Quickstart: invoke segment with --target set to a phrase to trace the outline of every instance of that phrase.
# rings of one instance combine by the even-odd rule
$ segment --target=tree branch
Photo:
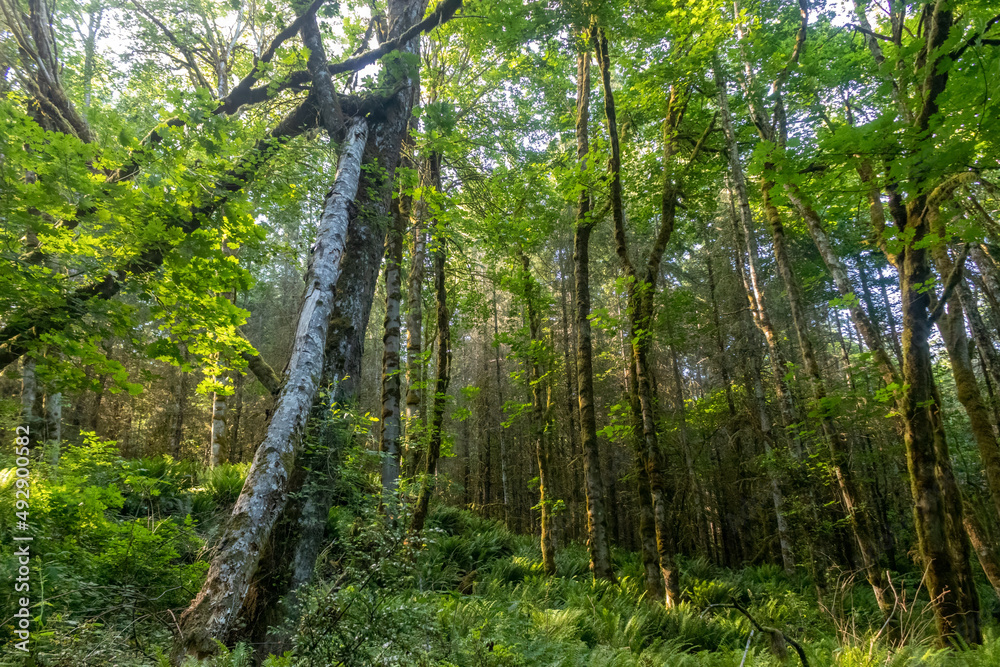
[[[387,41],[375,49],[338,63],[329,64],[327,68],[331,76],[358,70],[374,63],[421,33],[426,32],[450,20],[461,5],[462,0],[444,0],[431,15],[409,29],[397,39]],[[298,70],[288,74],[280,83],[271,83],[251,88],[256,79],[251,80],[245,87],[242,83],[237,87],[241,90],[237,99],[236,88],[218,112],[233,113],[240,105],[260,103],[272,98],[278,93],[290,88],[303,86],[313,79],[306,70]]]
[[[321,121],[331,140],[335,140],[338,129],[344,126],[344,117],[337,98],[337,94],[333,87],[331,76],[327,70],[327,62],[321,34],[314,15],[303,23],[300,33],[303,43],[309,50],[307,67],[312,77],[313,90],[316,97]]]
[[[965,243],[959,257],[945,283],[944,289],[941,295],[929,316],[929,324],[933,326],[942,315],[945,306],[951,297],[961,278],[966,260],[968,256],[970,248],[969,244]]]
[[[86,314],[86,305],[93,299],[107,300],[118,294],[131,277],[150,273],[159,268],[172,246],[168,241],[155,241],[138,250],[137,255],[92,283],[79,287],[66,296],[61,304],[13,313],[0,331],[0,369],[4,368],[24,354],[45,332],[62,327]],[[164,220],[165,228],[179,228],[187,235],[200,228],[230,197],[250,183],[260,169],[287,140],[314,126],[316,121],[314,99],[310,97],[289,114],[234,167],[219,179],[207,199],[177,215]]]
[[[314,0],[310,6],[290,24],[278,33],[261,56],[255,59],[253,68],[233,89],[221,102],[220,106],[215,110],[215,114],[233,114],[243,105],[267,100],[266,91],[267,86],[257,89],[252,88],[258,80],[264,65],[268,64],[273,58],[277,50],[283,43],[297,34],[301,29],[306,20],[313,17],[326,0]],[[257,90],[266,94],[259,99],[254,99],[260,95]]]
[[[273,396],[277,396],[280,392],[284,384],[282,380],[269,364],[265,361],[261,355],[254,355],[244,352],[241,356],[248,363],[248,368],[254,375],[261,384]]]
[[[197,64],[191,51],[165,24],[158,19],[137,0],[130,0],[138,11],[160,29],[167,38],[182,54],[185,58],[186,64],[194,79],[196,84],[209,90],[213,90],[213,87],[208,83]]]
[[[358,70],[374,63],[382,57],[404,45],[419,35],[443,24],[449,20],[462,5],[462,0],[443,0],[430,15],[407,30],[397,38],[384,42],[376,49],[338,63],[329,65],[329,70],[331,75]]]
[[[961,46],[951,54],[951,58],[956,61],[962,56],[967,49],[973,46],[978,42],[988,45],[1000,45],[1000,40],[994,39],[986,39],[981,37],[986,33],[995,25],[1000,22],[1000,14],[992,18],[987,22],[982,31],[974,34]]]
[[[875,38],[881,40],[891,43],[894,43],[891,37],[886,36],[875,32],[860,25],[854,23],[850,23],[845,26],[856,31]]]
[[[741,605],[734,598],[730,604],[718,603],[710,605],[705,611],[713,607],[731,608],[735,609],[745,616],[751,624],[759,633],[771,636],[777,635],[793,647],[800,658],[803,667],[810,667],[802,646],[796,641],[778,629],[762,625]]]

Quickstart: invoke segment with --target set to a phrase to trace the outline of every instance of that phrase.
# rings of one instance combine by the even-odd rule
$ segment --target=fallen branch
[[[802,646],[796,641],[781,631],[775,628],[761,625],[747,610],[734,599],[729,603],[719,603],[711,604],[701,613],[703,615],[713,608],[718,607],[735,609],[744,615],[750,622],[752,626],[757,632],[768,635],[771,639],[773,652],[779,652],[782,645],[786,643],[792,646],[800,658],[803,667],[810,667]]]

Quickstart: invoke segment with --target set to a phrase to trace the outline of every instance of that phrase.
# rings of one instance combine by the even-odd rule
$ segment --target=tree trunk
[[[392,71],[396,91],[380,120],[369,132],[363,155],[363,168],[357,190],[365,195],[356,201],[357,210],[352,213],[341,277],[343,289],[338,286],[326,341],[321,385],[330,389],[327,401],[316,401],[312,411],[325,414],[325,423],[321,420],[320,447],[302,460],[307,470],[297,471],[307,492],[285,512],[297,525],[289,540],[293,550],[288,590],[295,591],[311,579],[318,557],[324,546],[326,520],[332,500],[337,458],[331,456],[332,450],[346,446],[338,421],[329,419],[329,409],[335,406],[353,407],[359,397],[365,337],[385,246],[385,225],[390,213],[394,177],[415,101],[419,99],[419,76],[415,68]],[[417,24],[426,7],[425,0],[390,0],[388,7],[391,40],[398,37],[409,27]],[[437,6],[440,20],[446,20],[458,5],[455,0],[446,0]],[[402,52],[419,55],[419,39],[412,39],[399,47]],[[323,47],[318,40],[312,54]]]
[[[504,522],[507,527],[511,528],[510,517],[511,504],[513,500],[509,487],[507,442],[505,437],[503,389],[498,321],[498,313],[499,307],[496,295],[496,287],[493,283],[493,320],[495,359],[495,367],[497,387],[497,400],[498,404],[496,429],[498,434],[500,449],[501,483],[504,509]]]
[[[903,319],[903,388],[902,405],[905,427],[904,436],[919,549],[925,568],[928,591],[932,601],[939,636],[943,643],[957,637],[971,644],[982,643],[978,601],[969,566],[968,544],[960,528],[963,524],[962,510],[951,467],[941,410],[941,400],[934,381],[929,341],[931,322],[929,316],[929,292],[923,288],[932,278],[927,249],[918,246],[930,230],[921,196],[908,206],[907,231],[913,230],[912,240],[905,249],[900,273]]]
[[[214,467],[222,463],[229,450],[227,423],[228,411],[228,397],[218,392],[214,392],[210,441],[210,467]]]
[[[450,366],[451,362],[450,317],[447,305],[447,294],[445,273],[447,258],[446,240],[443,233],[442,224],[439,220],[436,224],[437,241],[434,256],[437,333],[437,368],[424,475],[412,520],[412,532],[417,535],[422,531],[428,514],[430,499],[434,491],[437,472],[437,466],[443,435],[443,426],[448,386],[450,381]],[[436,188],[440,188],[440,174],[439,155],[433,154],[430,158],[434,171],[433,182]]]
[[[988,255],[983,245],[973,245],[970,249],[970,258],[974,260],[981,276],[980,282],[983,293],[989,305],[987,310],[990,323],[994,330],[1000,331],[1000,279],[997,275],[997,269],[994,259]]]
[[[258,448],[242,491],[238,499],[200,592],[182,616],[173,658],[178,665],[186,655],[203,658],[218,650],[213,638],[228,638],[258,564],[263,546],[269,537],[287,497],[289,479],[304,428],[318,390],[322,373],[324,350],[334,294],[347,235],[349,207],[357,192],[363,153],[368,133],[367,123],[362,120],[349,129],[343,145],[335,184],[327,198],[306,277],[306,293],[299,316],[292,356],[288,364],[287,381],[279,397],[264,440]]]
[[[98,381],[98,385],[95,391],[94,400],[89,413],[87,421],[87,426],[90,431],[97,432],[100,420],[100,410],[104,395],[105,388],[105,384],[107,380],[106,376],[99,376]],[[168,424],[169,428],[173,424]]]
[[[1000,357],[990,335],[986,324],[983,320],[975,294],[964,279],[956,288],[969,322],[978,351],[986,385],[989,399],[993,411],[994,423],[1000,429],[1000,397],[995,392],[994,387],[1000,387]],[[997,513],[1000,517],[1000,503],[997,503]],[[1000,457],[1000,450],[995,454]]]
[[[406,218],[409,212],[409,201],[406,195],[393,199],[392,208],[393,226],[386,236],[386,264],[385,271],[386,311],[383,330],[382,408],[381,421],[380,446],[382,460],[381,471],[382,493],[382,503],[396,504],[395,496],[400,472],[400,440],[402,428],[400,409],[401,388],[400,367],[400,333],[401,271]]]
[[[996,595],[1000,598],[1000,556],[998,552],[996,542],[988,534],[976,514],[973,507],[966,505],[963,516],[965,529],[972,547],[987,578]]]
[[[725,493],[723,454],[721,447],[712,447],[718,475],[718,484],[715,495],[716,500],[715,505],[718,517],[718,529],[712,536],[714,548],[718,554],[721,546],[722,560],[728,567],[737,567],[743,560],[743,548],[742,531],[737,529],[734,533],[734,524],[738,521],[742,524],[742,516],[737,520],[737,513],[744,513],[745,503],[738,502],[745,488],[733,488],[734,493]],[[710,255],[706,260],[709,294],[712,309],[713,329],[713,341],[718,354],[717,365],[723,385],[729,418],[723,433],[725,439],[731,443],[736,453],[736,473],[740,479],[746,479],[744,461],[744,438],[737,425],[737,412],[732,389],[732,379],[727,358],[722,323],[718,304],[714,266]],[[740,506],[735,512],[732,501],[735,497]],[[730,429],[737,429],[733,435],[729,436]],[[721,539],[716,538],[721,532]]]
[[[644,588],[646,596],[661,603],[665,601],[664,579],[661,573],[657,547],[657,537],[646,462],[641,452],[637,452],[636,467],[637,486],[636,491],[638,500],[639,518],[639,534],[641,557],[643,563],[644,583]]]
[[[1000,519],[1000,445],[989,410],[983,398],[972,364],[963,305],[967,302],[974,310],[976,306],[963,278],[961,278],[937,324],[948,353],[957,396],[968,416],[973,435],[978,447],[991,499]],[[931,251],[939,274],[944,278],[951,275],[956,268],[944,243],[940,243]],[[992,343],[982,330],[982,323],[977,313],[973,316],[970,309],[970,320],[979,320],[981,347],[988,355],[991,350],[995,359],[996,353]],[[945,234],[944,225],[940,223],[935,231],[940,235]],[[977,329],[974,323],[973,332]]]
[[[574,308],[576,335],[577,396],[580,419],[580,439],[582,446],[587,509],[587,530],[591,572],[596,579],[615,580],[611,564],[603,482],[597,434],[593,378],[593,357],[590,312],[589,241],[594,224],[589,188],[584,184],[579,197],[574,242],[575,301]],[[584,51],[578,57],[577,113],[576,126],[577,152],[581,178],[585,179],[589,152],[589,131],[590,57],[589,51]]]
[[[569,512],[567,537],[578,540],[582,533],[580,527],[584,525],[581,509],[585,504],[585,484],[583,472],[583,452],[580,444],[579,405],[577,386],[578,370],[575,350],[576,336],[573,319],[571,315],[575,300],[575,291],[571,288],[567,297],[567,277],[575,273],[571,264],[567,265],[567,253],[564,249],[560,254],[560,300],[562,327],[562,348],[564,369],[565,407],[569,422],[566,436],[568,465],[565,471],[564,484],[560,487],[566,489]]]
[[[801,194],[795,186],[785,186],[786,193],[790,200],[805,220],[814,242],[844,302],[850,313],[855,326],[873,355],[886,385],[898,384],[898,372],[886,352],[878,332],[872,325],[868,315],[863,311],[860,301],[854,291],[845,266],[834,250],[818,215],[812,207],[806,204]]]
[[[554,473],[550,464],[551,456],[547,439],[547,434],[551,413],[550,392],[543,367],[546,346],[541,326],[541,314],[538,308],[539,287],[531,275],[528,255],[521,251],[521,264],[522,293],[525,300],[531,342],[528,354],[529,374],[532,399],[532,429],[539,475],[540,540],[543,568],[547,575],[556,574],[554,530],[552,512],[553,499],[549,498],[552,494]]]
[[[422,306],[426,244],[426,225],[429,219],[428,204],[423,193],[413,206],[414,229],[407,288],[406,357],[407,389],[405,399],[405,411],[404,420],[407,469],[411,473],[415,471],[416,457],[423,434],[421,415],[422,393],[426,363],[422,354],[423,314]],[[428,192],[433,185],[432,179],[433,175],[429,159],[424,159],[420,175],[420,185],[422,193]]]
[[[660,449],[656,427],[652,377],[648,357],[648,337],[638,335],[649,330],[652,318],[652,299],[662,254],[673,227],[673,215],[676,197],[669,195],[670,185],[668,177],[664,190],[663,219],[647,264],[647,275],[640,277],[629,259],[626,239],[620,174],[621,161],[615,105],[611,82],[608,42],[602,30],[593,30],[593,40],[601,72],[607,128],[611,149],[609,164],[610,179],[610,194],[616,250],[630,283],[628,305],[635,372],[635,382],[642,433],[644,461],[649,481],[660,569],[664,581],[665,605],[671,607],[679,602],[680,590],[677,569],[672,552],[668,485],[664,472],[663,454]],[[673,139],[669,131],[674,99],[672,91],[665,128],[665,157],[669,157],[669,147]]]
[[[764,164],[760,182],[765,216],[771,229],[774,255],[786,292],[804,366],[811,387],[815,409],[819,412],[821,429],[830,451],[831,461],[841,500],[860,550],[866,574],[882,613],[889,619],[895,606],[884,581],[873,531],[861,493],[849,465],[850,455],[848,443],[835,424],[828,410],[826,390],[809,333],[798,282],[793,272],[785,241],[784,227],[773,198],[775,163],[768,158]],[[773,86],[772,94],[776,99],[774,112],[770,122],[765,120],[760,99],[748,96],[748,106],[761,139],[775,144],[774,150],[783,151],[785,144],[785,111],[781,95],[781,86],[788,71],[786,67]],[[797,200],[815,238],[826,239],[817,217],[804,207],[794,188],[788,188],[789,199],[795,204]],[[794,51],[790,63],[796,63],[805,39],[808,22],[807,6],[803,0],[800,4],[801,21]],[[830,271],[836,272],[835,280],[850,292],[842,265],[838,261]],[[824,256],[825,261],[836,258],[828,251]]]
[[[46,393],[44,399],[45,427],[45,451],[46,459],[50,465],[57,467],[60,457],[62,429],[62,392]]]
[[[779,338],[770,318],[762,285],[757,272],[759,261],[755,227],[746,182],[730,113],[726,83],[721,67],[717,61],[713,65],[718,91],[721,124],[725,140],[731,181],[730,197],[731,201],[733,231],[740,258],[737,262],[748,298],[749,308],[755,324],[764,336],[767,344],[771,364],[773,381],[783,428],[787,431],[798,421],[791,391],[785,380],[786,370],[786,359],[778,344]],[[793,441],[795,457],[802,459],[804,455],[800,440],[795,436]],[[743,270],[742,254],[746,250],[748,265],[745,274]]]
[[[389,182],[377,176],[379,172],[362,169],[358,192],[381,193],[381,198],[361,203],[359,212],[352,217],[325,344],[323,371],[320,386],[326,390],[325,398],[315,400],[312,409],[316,431],[316,445],[303,453],[296,465],[291,487],[296,496],[284,507],[282,532],[271,544],[266,571],[277,584],[269,593],[275,597],[267,603],[273,606],[286,591],[290,591],[284,611],[293,613],[298,589],[312,579],[317,559],[326,545],[326,527],[328,514],[336,492],[337,472],[343,451],[351,444],[342,420],[335,416],[334,411],[353,409],[358,403],[365,340],[385,245],[385,236],[380,223],[386,217]],[[364,159],[368,163],[373,140],[370,133]],[[282,653],[288,645],[276,644],[271,652]],[[272,608],[264,612],[280,615],[283,610]]]
[[[101,31],[103,16],[105,8],[97,6],[90,14],[85,36],[82,29],[78,30],[84,38],[84,60],[82,76],[84,106],[90,108],[92,100],[93,83],[96,67],[96,44],[98,36]]]
[[[483,410],[486,414],[480,423],[482,427],[479,469],[482,485],[481,501],[485,515],[490,518],[494,515],[492,482],[493,474],[493,444],[494,434],[491,421],[488,415],[492,410],[491,402],[485,392],[481,395],[483,402]],[[490,340],[488,320],[484,319],[482,334],[482,355],[483,367],[481,376],[485,385],[487,379],[490,375]]]
[[[891,303],[889,299],[884,279],[880,267],[876,267],[876,277],[878,281],[882,298],[886,311],[886,316],[890,329],[891,342],[892,347],[901,367],[902,363],[902,352],[900,344],[900,338],[897,329],[896,320]]]
[[[243,407],[243,389],[245,381],[245,376],[238,374],[235,384],[235,403],[228,438],[230,450],[228,454],[229,461],[236,463],[243,463],[243,449],[240,442],[240,430]]]
[[[673,341],[673,329],[668,319],[667,324],[667,336],[671,341],[669,347],[673,400],[671,415],[677,435],[677,441],[683,457],[686,483],[690,487],[695,525],[701,552],[711,554],[710,520],[706,514],[706,509],[710,504],[695,465],[694,456],[689,443],[686,413],[684,402],[684,390],[676,346]]]
[[[173,401],[171,420],[171,432],[170,449],[171,455],[176,461],[181,455],[181,449],[183,442],[185,409],[186,405],[187,383],[187,375],[182,367],[178,367],[178,376]]]
[[[809,379],[824,438],[829,448],[833,470],[842,503],[861,554],[867,578],[873,589],[880,610],[888,619],[893,613],[895,601],[885,582],[880,563],[879,552],[865,501],[851,469],[848,443],[834,422],[826,405],[826,389],[815,354],[802,306],[800,288],[792,268],[785,242],[784,227],[771,195],[774,182],[764,177],[761,184],[765,210],[772,233],[774,255],[784,284],[806,374]],[[765,165],[765,172],[773,170],[773,165]]]
[[[36,371],[36,361],[30,357],[24,357],[21,372],[22,379],[20,401],[21,399],[21,424],[28,428],[30,440],[35,447],[43,441],[42,426],[43,422],[37,408],[38,397],[38,385]]]
[[[791,392],[785,380],[785,358],[778,344],[778,337],[771,321],[757,273],[758,256],[755,229],[747,188],[729,108],[727,85],[717,58],[713,66],[718,93],[721,124],[726,144],[729,173],[732,185],[730,192],[732,230],[737,249],[736,263],[747,295],[750,317],[764,336],[768,348],[773,382],[783,434],[790,435],[790,430],[797,421]],[[783,565],[786,571],[794,571],[794,557],[788,523],[784,513],[785,502],[779,479],[772,469],[768,473]],[[754,388],[753,393],[766,454],[772,449],[771,420],[766,408],[759,364],[751,370]],[[799,438],[793,435],[792,440],[797,458],[801,460],[804,454]],[[744,269],[743,254],[745,248],[749,262],[748,271]]]

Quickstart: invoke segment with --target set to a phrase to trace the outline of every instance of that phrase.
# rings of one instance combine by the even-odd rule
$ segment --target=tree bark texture
[[[608,536],[604,489],[597,432],[593,376],[593,361],[589,264],[589,249],[591,233],[595,223],[591,209],[590,191],[585,181],[579,197],[574,236],[574,249],[575,297],[574,310],[576,337],[577,390],[587,509],[587,530],[591,572],[596,579],[615,580],[610,558],[610,541]],[[590,52],[584,50],[578,57],[576,139],[580,178],[587,179],[589,148]]]
[[[447,293],[445,272],[447,260],[446,240],[438,221],[436,232],[437,238],[434,256],[437,338],[437,364],[435,386],[431,412],[431,420],[424,475],[412,520],[412,532],[417,535],[422,531],[428,515],[430,499],[434,491],[438,460],[443,436],[443,426],[448,386],[450,382],[450,366],[451,362],[450,317],[447,304]],[[435,185],[439,186],[440,171],[436,171]],[[434,156],[431,160],[437,163],[438,157]]]
[[[327,196],[306,279],[306,293],[300,313],[285,386],[277,401],[265,438],[257,450],[243,489],[234,508],[203,587],[180,619],[181,633],[175,648],[174,659],[177,664],[188,654],[200,659],[217,651],[212,638],[228,638],[258,564],[262,550],[287,498],[288,483],[301,437],[320,383],[326,338],[334,294],[346,241],[350,205],[357,193],[364,147],[368,134],[367,122],[361,119],[350,129],[343,145],[337,173],[331,193]]]
[[[210,436],[210,467],[214,467],[222,463],[229,450],[227,425],[228,411],[228,397],[218,392],[213,392],[212,417]]]
[[[919,197],[907,207],[907,231],[913,230],[913,241],[905,250],[900,271],[903,323],[903,372],[904,386],[902,404],[905,428],[904,437],[919,548],[926,572],[927,587],[932,600],[939,637],[944,643],[957,636],[971,644],[982,643],[978,600],[969,565],[969,547],[961,529],[963,522],[961,503],[953,476],[941,411],[941,400],[934,381],[929,342],[931,324],[929,316],[929,293],[920,287],[932,279],[928,250],[917,246],[930,231],[924,204],[927,197]]]
[[[531,275],[529,257],[521,251],[521,272],[522,292],[526,307],[530,339],[528,357],[530,385],[532,398],[532,430],[539,476],[540,541],[543,569],[549,576],[556,573],[555,555],[556,551],[552,510],[554,478],[547,432],[551,418],[551,394],[543,364],[543,359],[546,353],[546,343],[542,329],[539,305],[539,286]]]
[[[401,275],[405,224],[409,211],[408,197],[402,194],[392,202],[392,225],[386,237],[386,264],[385,271],[386,311],[383,329],[382,409],[381,420],[380,447],[382,457],[381,474],[383,503],[394,504],[393,496],[397,488],[401,461],[400,441],[402,436],[400,359],[401,331],[400,307],[401,303]]]
[[[983,397],[972,363],[964,310],[959,287],[958,293],[953,294],[937,324],[947,351],[958,398],[968,416],[971,430],[978,448],[990,496],[1000,518],[1000,448],[991,413]],[[939,271],[946,271],[945,276],[954,267],[944,247],[934,251]]]
[[[973,507],[967,506],[964,509],[963,518],[966,532],[970,540],[971,546],[977,557],[986,577],[997,596],[1000,597],[1000,554],[995,540],[988,534]]]
[[[404,427],[405,431],[408,468],[412,473],[421,435],[421,418],[422,388],[426,364],[423,357],[422,343],[423,329],[423,289],[425,273],[426,237],[426,225],[429,220],[429,206],[423,194],[413,205],[413,217],[414,229],[407,286],[406,359],[407,388],[405,398]],[[426,158],[420,173],[420,184],[422,193],[433,187],[434,165]]]

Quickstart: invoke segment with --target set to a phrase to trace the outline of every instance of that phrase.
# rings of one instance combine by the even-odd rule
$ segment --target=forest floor
[[[592,581],[585,546],[570,542],[558,551],[556,576],[544,575],[536,537],[512,534],[502,524],[453,507],[436,506],[418,549],[409,540],[403,520],[395,528],[378,509],[376,477],[349,463],[339,483],[343,493],[327,523],[332,539],[317,568],[317,579],[301,597],[301,608],[282,629],[292,650],[264,662],[265,667],[329,666],[358,667],[640,667],[758,667],[801,664],[793,649],[752,628],[742,613],[724,605],[737,601],[763,626],[775,628],[802,646],[811,667],[1000,666],[1000,631],[995,594],[987,586],[981,590],[987,643],[972,652],[933,649],[931,617],[916,573],[894,576],[897,589],[917,598],[901,606],[905,641],[893,648],[878,633],[881,624],[870,589],[845,574],[829,573],[829,591],[821,602],[806,575],[787,576],[778,566],[764,564],[731,571],[698,559],[680,561],[684,604],[669,610],[644,598],[641,561],[635,552],[614,551],[617,584]],[[122,460],[113,444],[95,440],[66,450],[58,471],[38,470],[32,485],[32,510],[38,524],[36,563],[40,588],[35,598],[33,650],[29,663],[12,646],[11,620],[4,621],[0,665],[116,666],[165,665],[171,639],[171,620],[191,599],[207,569],[208,548],[241,488],[247,466],[221,466],[211,471],[167,459]],[[253,664],[248,646],[238,645],[213,661],[213,667],[248,667]],[[11,494],[5,492],[0,499],[0,537],[10,534]],[[0,489],[9,489],[13,478],[0,460]],[[16,560],[0,546],[5,576]]]
[[[616,584],[592,581],[585,547],[572,543],[558,553],[556,577],[544,576],[537,539],[509,534],[501,525],[453,508],[441,507],[432,516],[427,546],[418,554],[408,575],[398,579],[399,586],[382,587],[358,598],[355,590],[343,597],[340,604],[361,605],[336,632],[325,633],[325,643],[299,646],[298,658],[315,657],[315,664],[483,667],[560,666],[614,667],[667,666],[690,667],[757,667],[802,664],[790,644],[783,647],[757,632],[750,638],[751,625],[739,611],[719,605],[737,601],[762,625],[776,628],[801,645],[812,667],[893,665],[970,666],[1000,665],[1000,640],[996,623],[989,625],[986,645],[974,651],[957,652],[932,649],[932,629],[926,598],[907,605],[902,628],[907,638],[901,647],[891,648],[886,642],[872,639],[880,627],[874,599],[867,587],[847,584],[849,577],[840,578],[840,592],[828,595],[828,606],[819,607],[815,590],[805,577],[789,577],[778,566],[762,565],[737,571],[718,568],[700,559],[682,562],[682,585],[686,601],[670,611],[643,598],[640,558],[632,552],[615,551]],[[987,606],[993,605],[992,592],[982,591]],[[314,626],[311,619],[299,627]]]

